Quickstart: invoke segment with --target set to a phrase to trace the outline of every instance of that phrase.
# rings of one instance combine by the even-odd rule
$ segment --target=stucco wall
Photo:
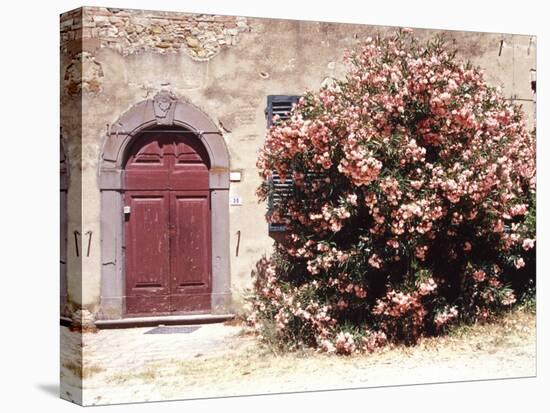
[[[267,94],[301,94],[305,89],[317,89],[325,79],[343,75],[342,56],[345,49],[358,46],[365,37],[395,30],[388,27],[173,13],[95,8],[86,8],[61,15],[61,69],[62,137],[66,142],[71,171],[70,186],[68,275],[69,297],[76,307],[83,305],[95,312],[98,308],[100,289],[100,196],[98,186],[98,161],[108,126],[133,105],[154,95],[163,88],[196,105],[220,127],[230,153],[230,169],[242,171],[242,182],[231,182],[230,194],[242,197],[242,206],[230,206],[230,263],[233,297],[237,309],[242,302],[242,293],[250,284],[250,273],[257,259],[270,251],[272,241],[268,236],[264,215],[266,206],[257,202],[255,191],[259,183],[255,165],[257,152],[262,145],[266,128],[265,110]],[[522,104],[532,123],[534,109],[530,70],[536,67],[535,38],[531,36],[466,32],[446,32],[456,43],[458,57],[469,60],[485,69],[488,81],[494,85],[501,85],[506,95]],[[93,232],[89,256],[78,260],[74,257],[72,235],[76,228],[82,233]],[[422,39],[433,36],[441,31],[416,29],[415,34]],[[237,230],[241,233],[239,253],[236,257]],[[82,125],[74,119],[82,109]],[[82,236],[82,245],[87,248],[87,236]],[[82,295],[77,286],[82,282]]]

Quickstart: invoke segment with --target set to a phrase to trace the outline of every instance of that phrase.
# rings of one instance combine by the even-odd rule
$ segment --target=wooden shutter
[[[300,97],[296,95],[267,95],[267,106],[266,111],[267,123],[268,127],[273,125],[273,116],[278,115],[280,116],[280,120],[287,120],[290,116],[290,112],[292,108],[293,104],[297,103]]]
[[[276,171],[273,171],[272,177],[269,184],[273,186],[273,191],[270,192],[270,196],[268,200],[268,210],[272,210],[274,206],[281,202],[287,196],[291,195],[293,188],[293,181],[292,177],[286,177],[284,181],[281,179]],[[282,232],[286,231],[286,226],[282,223],[269,223],[269,232]]]
[[[296,95],[269,95],[267,98],[267,107],[265,112],[267,119],[267,126],[269,127],[273,125],[273,116],[278,115],[281,121],[288,119],[293,105],[297,103],[300,97]],[[280,179],[279,174],[274,170],[269,184],[272,185],[274,190],[270,194],[268,201],[268,210],[271,210],[274,206],[281,202],[283,198],[291,194],[293,187],[293,182],[292,177],[288,176],[283,180]],[[270,223],[268,227],[269,232],[283,232],[287,230],[284,224],[274,223]]]

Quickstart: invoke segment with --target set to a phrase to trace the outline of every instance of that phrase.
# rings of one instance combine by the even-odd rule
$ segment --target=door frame
[[[100,223],[101,227],[101,275],[100,308],[96,315],[96,319],[119,319],[125,317],[125,282],[123,246],[124,226],[123,202],[124,182],[124,165],[126,153],[134,141],[144,130],[160,126],[175,127],[194,132],[207,151],[210,163],[209,180],[211,207],[211,241],[212,279],[211,314],[221,314],[229,312],[231,302],[229,260],[229,154],[222,134],[211,119],[195,106],[167,91],[158,93],[154,98],[137,103],[115,121],[103,139],[103,147],[99,163],[99,187],[101,195]]]

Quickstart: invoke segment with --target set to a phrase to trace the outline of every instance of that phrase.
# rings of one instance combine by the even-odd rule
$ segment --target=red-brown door
[[[205,312],[210,311],[211,281],[211,239],[208,176],[208,159],[204,149],[196,137],[188,133],[169,133],[156,131],[143,134],[132,147],[125,169],[125,204],[126,310],[129,315]]]
[[[183,311],[204,311],[210,309],[210,294],[211,290],[210,269],[210,222],[209,195],[207,191],[195,192],[173,191],[171,195],[171,237],[171,266],[172,270],[171,285],[171,297],[173,307]]]

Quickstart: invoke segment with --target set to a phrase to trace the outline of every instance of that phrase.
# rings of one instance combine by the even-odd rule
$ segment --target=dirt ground
[[[278,355],[260,346],[252,336],[244,334],[239,326],[206,325],[189,334],[145,334],[152,328],[142,328],[122,330],[103,330],[96,334],[84,334],[84,366],[75,366],[68,355],[62,358],[62,373],[67,381],[76,383],[76,376],[81,370],[84,377],[84,404],[99,404],[257,394],[395,385],[534,376],[536,372],[536,334],[535,315],[525,311],[515,311],[490,324],[457,328],[450,336],[424,339],[416,346],[387,348],[369,355],[339,356],[307,352]],[[70,336],[74,334],[65,329],[61,333]]]

